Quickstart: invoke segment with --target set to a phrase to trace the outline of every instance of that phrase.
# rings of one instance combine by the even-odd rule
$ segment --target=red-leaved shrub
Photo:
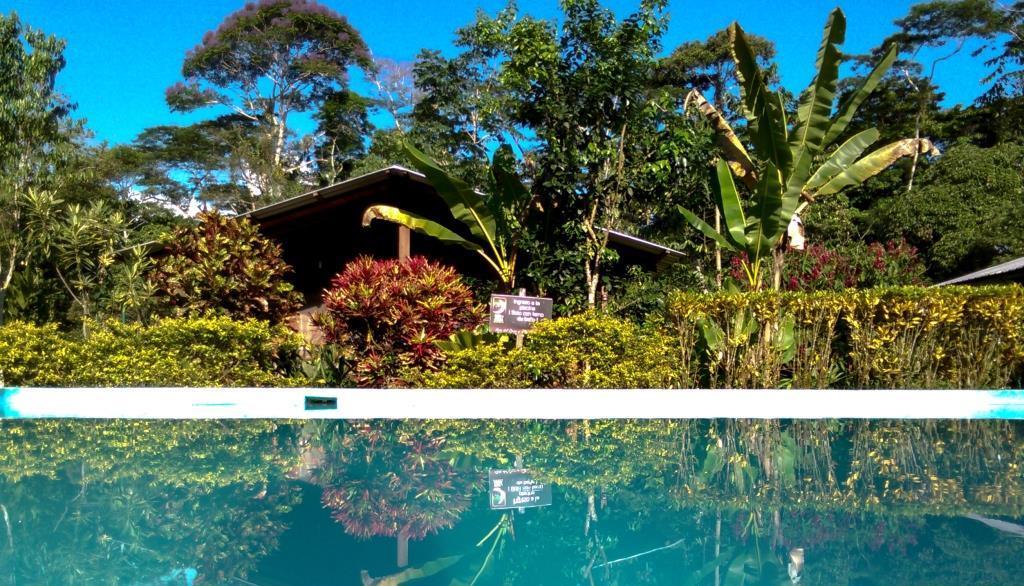
[[[402,260],[376,260],[369,257],[360,257],[352,262],[332,280],[330,289],[323,296],[325,310],[314,317],[314,322],[322,331],[326,342],[337,345],[351,368],[351,376],[357,385],[365,387],[389,386],[401,382],[398,375],[407,368],[435,368],[443,359],[443,352],[434,344],[458,331],[477,327],[483,320],[483,307],[474,301],[471,291],[452,268],[418,257]]]
[[[803,251],[788,251],[785,257],[783,288],[793,291],[836,290],[856,288],[920,285],[925,284],[924,265],[915,248],[902,240],[884,243],[855,243],[838,250],[812,243]]]

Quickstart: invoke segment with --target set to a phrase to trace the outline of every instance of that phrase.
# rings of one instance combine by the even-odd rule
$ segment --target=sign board
[[[538,321],[550,318],[552,314],[552,299],[548,298],[495,294],[491,296],[489,326],[492,332],[514,334],[527,331]]]
[[[550,484],[540,482],[532,478],[528,469],[519,469],[499,470],[491,469],[488,473],[488,481],[490,500],[490,508],[494,510],[548,506],[552,504],[552,490]]]

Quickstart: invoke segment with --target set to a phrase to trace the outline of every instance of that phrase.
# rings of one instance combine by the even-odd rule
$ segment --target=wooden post
[[[516,342],[515,347],[518,349],[523,348],[524,334],[522,331],[516,333]],[[518,295],[522,297],[526,295],[526,291],[525,288],[520,288],[518,291]]]
[[[517,470],[523,467],[523,457],[521,453],[517,453],[515,457],[514,466]],[[519,507],[516,511],[520,514],[525,514],[527,508],[523,507]],[[521,343],[521,339],[522,333],[517,334],[517,342]],[[525,290],[521,289],[521,296]]]
[[[409,536],[404,530],[399,532],[396,539],[397,541],[397,558],[396,565],[400,568],[404,568],[408,566],[409,561],[408,557],[409,545]]]
[[[411,232],[409,228],[405,226],[398,226],[398,260],[407,260],[411,255]]]

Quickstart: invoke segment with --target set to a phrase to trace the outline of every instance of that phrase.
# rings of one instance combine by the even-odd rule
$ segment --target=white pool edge
[[[835,390],[801,389],[347,389],[300,388],[278,389],[256,388],[25,388],[0,389],[0,419],[72,418],[84,419],[716,419],[720,418],[783,419],[1024,419],[1024,390]],[[309,396],[321,403],[335,400],[336,408],[306,409]]]

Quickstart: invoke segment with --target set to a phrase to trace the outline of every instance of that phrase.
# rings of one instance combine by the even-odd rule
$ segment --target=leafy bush
[[[852,288],[861,288],[918,285],[924,284],[924,266],[915,248],[907,244],[904,239],[884,243],[853,243],[838,250],[817,244],[810,245],[803,251],[792,251],[786,254],[783,281],[783,286],[790,291],[838,290]]]
[[[375,260],[369,257],[361,257],[352,262],[332,280],[331,289],[325,292],[323,299],[325,310],[314,317],[314,321],[323,333],[326,341],[339,347],[357,385],[369,387],[385,386],[399,382],[401,372],[409,368],[432,369],[444,360],[444,352],[434,344],[458,331],[476,328],[483,320],[483,308],[475,302],[471,292],[453,269],[419,257],[402,260]]]
[[[669,315],[683,339],[703,338],[705,352],[696,354],[695,368],[700,374],[702,383],[714,386],[768,386],[766,380],[810,389],[837,386],[857,388],[1002,388],[1014,383],[1024,361],[1024,288],[996,287],[897,288],[808,293],[676,294],[670,301]],[[764,333],[779,332],[787,318],[793,321],[792,345],[766,346]],[[708,330],[721,329],[723,340],[718,347],[710,348]]]
[[[52,326],[37,326],[15,323],[0,328],[0,375],[6,385],[30,386],[297,386],[301,381],[288,375],[300,349],[297,336],[281,326],[274,327],[258,320],[232,321],[224,316],[198,319],[165,318],[147,326],[110,322],[95,328],[90,336],[83,340],[59,334]]]
[[[532,387],[641,388],[686,387],[692,383],[685,366],[689,361],[692,345],[681,344],[665,331],[654,328],[643,328],[632,322],[592,313],[539,322],[526,338],[523,348],[509,350],[500,344],[486,344],[453,353],[439,372],[425,374],[418,384],[436,388],[528,388]]]
[[[1000,260],[1006,260],[1024,254],[1024,227],[1020,220],[1024,212],[1024,176],[1021,172],[1021,161],[1024,157],[1024,145],[1003,144],[990,148],[981,148],[967,144],[958,144],[951,147],[934,163],[923,170],[911,191],[901,191],[879,202],[870,212],[870,221],[876,233],[885,236],[906,235],[910,242],[923,251],[930,274],[937,278],[951,277],[988,266]]]
[[[65,338],[58,330],[56,324],[49,324],[41,326],[22,322],[11,322],[0,327],[0,386],[11,386],[16,385],[25,386],[34,385],[39,374],[52,367],[52,357],[54,352],[65,344]]]
[[[199,226],[176,230],[166,243],[166,255],[159,258],[149,277],[156,288],[156,295],[163,305],[173,308],[179,316],[193,317],[211,314],[225,315],[239,319],[254,318],[279,322],[301,307],[300,296],[284,278],[292,269],[282,260],[280,247],[260,234],[257,228],[246,219],[230,218],[215,212],[203,212],[198,216]]]

